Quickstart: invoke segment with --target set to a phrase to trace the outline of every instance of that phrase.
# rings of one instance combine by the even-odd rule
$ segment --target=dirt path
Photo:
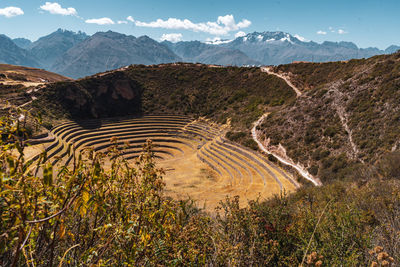
[[[1,107],[0,108],[2,110],[8,109],[12,107],[18,108],[22,108],[30,104],[35,100],[38,98],[33,95],[32,94],[31,96],[32,92],[37,92],[43,88],[33,88],[35,89],[30,89],[25,92],[30,95],[31,100],[28,101],[22,104],[17,106],[12,104],[9,104],[5,106]]]
[[[288,77],[282,75],[274,72],[269,68],[271,67],[262,67],[260,68],[262,72],[266,72],[267,74],[274,75],[284,80],[296,93],[297,97],[301,96],[302,94],[302,92],[295,86],[294,86],[288,78]]]
[[[288,157],[283,157],[273,152],[266,147],[258,138],[257,130],[257,126],[260,125],[265,117],[269,115],[266,113],[255,122],[253,127],[251,131],[253,140],[257,143],[260,149],[267,154],[271,154],[277,158],[281,162],[286,165],[290,166],[297,170],[303,177],[311,182],[317,186],[321,186],[322,184],[319,179],[315,178],[302,166],[298,164],[294,163],[294,161]],[[283,75],[273,72],[270,67],[260,67],[261,71],[271,75],[274,75],[284,80],[296,93],[297,97],[301,97],[302,93],[295,85],[293,85],[289,78]]]
[[[316,186],[321,186],[322,184],[319,180],[315,178],[306,170],[301,166],[297,164],[294,163],[292,159],[288,158],[284,158],[273,152],[267,149],[262,142],[258,139],[257,130],[257,126],[262,123],[262,122],[267,115],[268,117],[268,113],[266,113],[255,122],[253,127],[251,131],[253,140],[257,143],[260,149],[264,152],[268,154],[272,154],[274,156],[281,162],[286,165],[288,165],[292,167],[298,171],[303,177],[311,182]]]
[[[359,156],[360,152],[356,144],[354,143],[353,138],[352,131],[348,125],[348,119],[349,115],[347,113],[345,108],[345,104],[343,102],[343,94],[339,89],[340,83],[335,83],[330,87],[330,91],[334,93],[333,102],[342,125],[348,135],[348,140],[352,149],[353,153],[353,159],[359,160],[361,163],[365,164],[365,162]]]

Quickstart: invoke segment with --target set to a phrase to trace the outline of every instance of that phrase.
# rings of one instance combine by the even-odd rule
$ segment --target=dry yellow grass
[[[263,199],[269,198],[276,194],[280,194],[281,191],[278,185],[272,177],[267,177],[265,185],[258,175],[255,171],[251,171],[253,178],[243,173],[244,176],[241,183],[239,183],[240,178],[235,177],[234,182],[230,183],[231,178],[224,172],[222,176],[198,159],[196,155],[197,151],[193,150],[183,156],[168,160],[157,160],[158,166],[163,168],[165,172],[164,178],[166,183],[167,194],[176,199],[184,199],[189,197],[197,201],[198,205],[205,208],[209,211],[214,211],[215,207],[228,196],[230,197],[239,196],[241,205],[246,206],[249,200],[254,200],[258,198]],[[274,170],[274,172],[281,181],[286,192],[292,192],[297,188],[279,173]]]
[[[37,85],[50,82],[54,82],[67,80],[71,80],[71,79],[58,74],[46,71],[42,69],[30,68],[31,67],[18,66],[6,64],[0,64],[0,74],[4,74],[11,77],[7,78],[1,78],[0,81],[6,84],[23,84],[26,86]],[[13,74],[19,76],[24,77],[25,81],[20,81],[12,79]]]

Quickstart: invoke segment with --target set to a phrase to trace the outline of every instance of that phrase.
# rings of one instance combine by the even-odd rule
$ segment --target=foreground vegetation
[[[73,167],[56,170],[46,161],[46,155],[42,155],[40,166],[34,166],[24,160],[23,153],[25,134],[23,123],[16,119],[19,115],[10,115],[1,119],[0,164],[0,266],[59,266],[94,265],[98,266],[129,265],[209,265],[257,266],[261,265],[282,266],[355,266],[359,265],[388,266],[397,264],[400,259],[400,170],[397,163],[400,159],[400,155],[394,153],[381,160],[380,166],[363,175],[372,175],[377,178],[357,183],[337,181],[320,188],[311,187],[303,188],[291,196],[283,195],[267,201],[258,200],[249,203],[248,207],[239,207],[238,198],[226,199],[215,213],[208,214],[195,207],[195,203],[189,200],[179,201],[170,199],[164,196],[163,172],[156,167],[152,158],[150,142],[144,149],[144,153],[132,167],[120,157],[113,158],[111,168],[105,169],[103,163],[105,158],[117,155],[119,150],[114,147],[105,154],[99,154],[89,150],[75,157]]]

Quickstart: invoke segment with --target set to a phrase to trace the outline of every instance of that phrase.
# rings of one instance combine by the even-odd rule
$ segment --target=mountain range
[[[174,43],[167,41],[162,42],[171,49],[174,53],[180,57],[182,61],[186,62],[210,64],[225,65],[259,65],[260,62],[249,57],[244,53],[237,49],[233,49],[210,44],[203,43],[199,41],[191,41]]]
[[[61,56],[56,59],[51,67],[52,71],[72,77],[81,77],[104,71],[113,69],[132,64],[144,64],[148,65],[155,64],[180,61],[181,59],[165,46],[146,36],[142,36],[138,38],[110,31],[108,32],[99,32],[84,40],[80,43],[72,47]]]
[[[36,41],[32,43],[28,46],[28,50],[38,59],[44,68],[49,69],[53,69],[52,67],[53,63],[57,61],[61,57],[70,49],[75,46],[87,39],[89,37],[84,33],[80,32],[76,33],[70,31],[66,31],[59,29],[59,30],[48,35],[40,38]]]
[[[354,58],[367,58],[376,55],[390,53],[397,51],[400,47],[393,46],[384,51],[377,48],[358,48],[353,42],[332,42],[326,41],[321,44],[311,41],[309,42],[300,40],[300,37],[295,37],[287,33],[281,32],[254,32],[238,38],[230,42],[225,42],[219,45],[227,48],[240,50],[251,58],[256,59],[266,65],[273,65],[286,64],[295,61],[300,61],[321,62],[347,60]]]
[[[0,35],[0,63],[5,63],[15,65],[21,65],[33,67],[37,67],[41,66],[38,60],[28,51],[18,46],[8,37],[4,35]]]
[[[74,32],[60,29],[33,42],[24,38],[11,39],[4,35],[0,35],[0,62],[3,63],[39,67],[73,78],[77,78],[133,64],[143,64],[147,65],[182,61],[187,62],[210,64],[239,66],[246,65],[276,65],[290,63],[294,61],[306,61],[321,62],[346,60],[354,58],[367,58],[375,55],[395,53],[400,47],[393,45],[384,50],[376,48],[358,48],[353,42],[324,42],[320,44],[312,41],[305,41],[300,37],[296,37],[284,32],[254,32],[232,40],[228,40],[204,43],[199,41],[184,41],[173,43],[168,41],[158,42],[147,36],[135,37],[110,31],[106,32],[99,32],[91,36],[81,32]]]

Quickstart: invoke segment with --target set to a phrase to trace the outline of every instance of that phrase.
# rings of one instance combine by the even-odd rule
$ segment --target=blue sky
[[[147,35],[157,40],[164,38],[175,40],[205,40],[214,38],[231,39],[238,35],[255,31],[274,31],[278,30],[298,35],[317,42],[330,41],[352,41],[361,47],[377,47],[382,49],[392,44],[400,45],[400,0],[338,0],[334,1],[322,0],[252,0],[242,1],[202,0],[198,1],[168,0],[74,0],[45,1],[33,0],[0,0],[0,33],[5,34],[10,37],[23,37],[33,40],[61,28],[76,31],[80,30],[90,34],[100,31],[111,30],[135,36]]]

